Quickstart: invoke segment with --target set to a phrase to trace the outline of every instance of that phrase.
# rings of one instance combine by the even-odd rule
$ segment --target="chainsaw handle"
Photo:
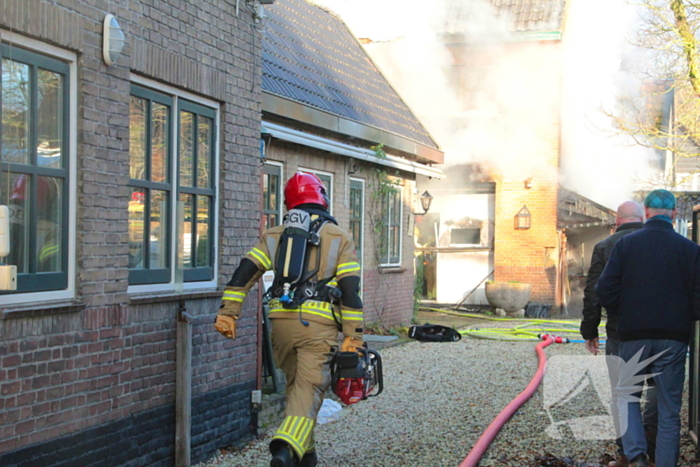
[[[377,379],[377,392],[373,394],[370,394],[366,397],[374,397],[379,395],[383,390],[383,373],[382,362],[380,354],[376,351],[372,349],[368,349],[366,350],[371,362],[373,359],[376,361],[375,366],[375,372]]]

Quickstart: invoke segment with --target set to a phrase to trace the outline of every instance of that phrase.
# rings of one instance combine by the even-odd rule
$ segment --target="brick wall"
[[[551,121],[549,125],[543,125],[539,134],[540,147],[528,153],[528,171],[503,172],[496,185],[496,203],[494,262],[495,266],[494,281],[515,281],[532,284],[531,302],[548,303],[555,303],[556,295],[556,275],[559,244],[557,229],[558,157],[558,125]],[[531,228],[526,230],[515,230],[515,215],[526,205],[531,215]],[[525,178],[531,178],[532,188],[525,188]]]
[[[260,33],[254,29],[252,14],[243,2],[237,15],[234,3],[209,0],[170,2],[135,0],[127,2],[83,0],[7,0],[0,11],[0,26],[4,42],[21,36],[77,54],[77,118],[77,205],[70,207],[76,211],[76,300],[6,307],[0,298],[0,465],[104,465],[105,456],[115,459],[115,465],[173,465],[176,318],[181,298],[193,318],[192,459],[197,462],[212,454],[214,449],[251,436],[250,391],[256,388],[258,333],[256,293],[247,302],[237,341],[224,340],[211,326],[221,297],[213,288],[181,295],[167,292],[136,297],[128,293],[129,93],[134,75],[203,97],[219,103],[220,202],[218,206],[219,254],[219,284],[228,281],[239,259],[257,239],[259,224]],[[107,67],[102,59],[102,23],[106,13],[114,14],[125,33],[127,45],[115,65]]]
[[[464,43],[449,44],[456,73],[462,73],[461,96],[464,109],[482,117],[489,124],[485,128],[489,138],[485,145],[477,144],[469,148],[474,158],[488,170],[496,184],[494,247],[494,280],[499,281],[515,281],[532,284],[531,302],[557,303],[557,267],[559,251],[559,235],[557,231],[557,200],[560,147],[561,65],[561,44],[557,41],[507,41],[474,47]],[[514,217],[525,204],[531,213],[531,228],[527,230],[514,230]],[[532,188],[525,188],[525,179],[531,179]]]

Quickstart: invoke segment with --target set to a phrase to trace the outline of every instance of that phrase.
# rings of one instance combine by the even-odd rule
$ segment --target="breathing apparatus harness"
[[[331,222],[337,225],[337,221],[324,210],[309,208],[304,209],[291,209],[285,216],[283,221],[285,228],[279,240],[276,252],[274,265],[275,277],[272,284],[266,293],[272,298],[277,298],[285,309],[297,309],[307,300],[311,299],[332,303],[341,297],[340,289],[327,285],[334,278],[330,277],[319,281],[314,280],[320,268],[321,254],[321,239],[319,232],[326,223]],[[315,267],[309,271],[309,259],[312,246],[317,248]],[[299,320],[307,327],[309,322],[301,319],[301,308],[299,314]]]

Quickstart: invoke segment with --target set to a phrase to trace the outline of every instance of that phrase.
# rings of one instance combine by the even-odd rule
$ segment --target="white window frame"
[[[270,165],[279,167],[280,171],[280,184],[279,189],[280,191],[278,195],[280,202],[279,201],[278,217],[280,220],[280,225],[283,219],[284,205],[284,186],[285,182],[284,165],[282,162],[267,160],[262,165]]]
[[[221,112],[220,103],[160,82],[155,81],[132,73],[130,77],[130,83],[172,96],[173,100],[173,117],[171,121],[171,133],[173,135],[172,148],[178,148],[179,140],[178,126],[179,116],[174,110],[178,109],[178,99],[184,99],[215,110],[216,115],[215,120],[216,133],[215,137],[214,160],[212,164],[215,192],[214,198],[216,208],[213,213],[215,217],[212,221],[212,241],[214,246],[213,279],[206,281],[183,282],[182,273],[178,261],[178,251],[181,246],[171,249],[171,282],[158,284],[128,285],[127,294],[143,294],[169,292],[178,292],[188,290],[214,289],[218,287],[219,254],[220,192],[219,185],[220,145],[221,125],[220,127]],[[171,169],[173,188],[171,192],[172,214],[175,219],[171,223],[171,237],[174,242],[179,241],[178,228],[180,224],[178,204],[178,174],[177,151],[176,149]]]
[[[366,218],[365,214],[366,208],[366,184],[364,179],[349,177],[349,182],[356,182],[362,184],[362,209],[361,222],[362,230],[361,234],[360,245],[355,245],[360,251],[362,257],[357,259],[361,260],[359,264],[364,265],[364,256],[365,252],[364,248],[365,240],[365,232]],[[348,198],[349,196],[350,189],[348,189]]]
[[[66,289],[53,291],[6,294],[0,295],[0,305],[29,304],[40,302],[52,302],[72,300],[76,295],[76,262],[77,194],[77,150],[78,102],[78,76],[77,55],[71,52],[38,40],[32,39],[4,29],[0,29],[0,41],[16,45],[35,53],[40,54],[66,62],[69,67],[69,74],[68,81],[70,100],[68,109],[70,126],[68,143],[69,153],[69,195],[68,204],[69,208],[68,219],[68,280]]]
[[[400,210],[399,214],[398,245],[398,262],[395,263],[391,262],[390,263],[391,257],[389,249],[387,252],[386,258],[389,262],[384,263],[380,263],[380,267],[400,267],[402,263],[402,259],[403,253],[402,249],[403,247],[403,227],[404,195],[404,185],[400,185],[395,187],[397,191],[399,197],[399,201],[398,205]]]

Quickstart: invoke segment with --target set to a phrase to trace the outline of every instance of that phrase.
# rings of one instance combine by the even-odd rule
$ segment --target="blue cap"
[[[662,189],[658,189],[650,192],[645,198],[644,202],[644,206],[648,208],[672,210],[676,209],[676,198],[674,194],[667,190]]]

